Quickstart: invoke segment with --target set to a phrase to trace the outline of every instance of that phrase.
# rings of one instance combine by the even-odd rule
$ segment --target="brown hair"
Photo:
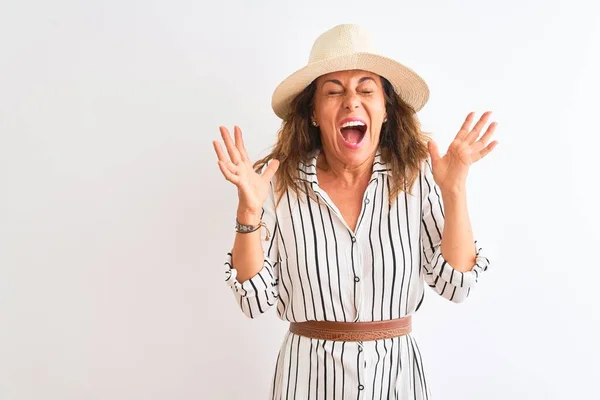
[[[384,92],[387,117],[387,121],[382,127],[380,139],[381,158],[391,170],[389,197],[390,205],[401,191],[407,191],[413,185],[419,174],[421,162],[428,157],[427,143],[428,135],[421,131],[419,122],[415,110],[400,98],[389,81],[381,76]],[[276,184],[275,191],[281,196],[286,190],[291,188],[297,195],[304,191],[296,178],[299,161],[304,161],[309,153],[322,147],[319,129],[311,125],[311,117],[314,105],[316,86],[316,79],[292,100],[289,113],[284,120],[278,133],[277,141],[270,154],[254,163],[254,168],[259,172],[269,160],[276,159],[280,161],[280,165],[276,175]]]

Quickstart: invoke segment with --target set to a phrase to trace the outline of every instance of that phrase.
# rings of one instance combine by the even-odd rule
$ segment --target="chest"
[[[368,179],[360,183],[353,187],[341,187],[332,180],[322,179],[321,188],[327,195],[334,204],[341,214],[341,216],[351,230],[355,231],[363,206],[363,197],[368,185]]]
[[[366,190],[352,192],[343,190],[327,190],[327,185],[313,185],[315,196],[303,194],[297,198],[291,191],[282,200],[277,209],[278,219],[277,235],[282,265],[287,281],[307,283],[306,275],[317,274],[310,280],[318,290],[319,281],[328,288],[330,282],[347,283],[351,288],[355,286],[357,276],[361,279],[385,273],[387,278],[396,271],[397,276],[401,277],[418,268],[414,268],[413,261],[418,263],[419,251],[418,247],[420,214],[419,199],[401,193],[390,206],[385,178],[381,177],[367,185]],[[382,275],[376,282],[387,282]],[[371,288],[373,283],[367,279],[368,284]]]

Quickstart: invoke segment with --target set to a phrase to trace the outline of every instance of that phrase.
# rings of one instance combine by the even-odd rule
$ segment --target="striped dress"
[[[241,284],[237,279],[235,267],[228,252],[225,263],[225,280],[232,290],[243,313],[253,319],[275,306],[280,319],[287,321],[379,321],[399,318],[415,313],[421,306],[427,286],[450,301],[461,302],[466,298],[482,272],[488,268],[489,262],[475,241],[476,263],[471,271],[462,274],[445,261],[441,253],[441,240],[444,223],[444,213],[439,187],[435,184],[429,159],[423,162],[419,176],[409,194],[401,192],[391,206],[388,199],[389,177],[390,171],[382,161],[379,150],[374,160],[370,182],[363,196],[362,207],[355,230],[349,228],[335,204],[319,185],[316,172],[318,149],[299,165],[297,177],[310,197],[303,193],[299,198],[289,189],[276,207],[273,188],[263,207],[262,218],[272,234],[270,241],[263,240],[264,264],[259,273]],[[288,399],[429,399],[430,393],[421,355],[414,337],[410,334],[398,338],[359,342],[347,342],[311,339],[288,332],[283,337],[268,395],[271,400]]]

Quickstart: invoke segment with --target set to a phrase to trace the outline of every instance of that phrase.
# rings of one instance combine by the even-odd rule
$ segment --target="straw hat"
[[[411,69],[396,61],[378,54],[373,45],[370,34],[361,25],[351,24],[344,24],[336,26],[320,35],[314,42],[307,65],[289,76],[277,86],[272,97],[272,107],[276,115],[283,119],[288,115],[290,101],[303,90],[314,80],[320,76],[335,71],[358,69],[372,72],[388,79],[400,97],[417,111],[421,110],[429,98],[429,88],[423,79]]]

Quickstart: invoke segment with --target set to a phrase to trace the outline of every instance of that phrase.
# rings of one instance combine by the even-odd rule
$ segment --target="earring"
[[[312,125],[315,127],[319,126],[318,125],[316,121],[314,120],[312,120]]]
[[[383,123],[386,123],[388,119],[387,120],[387,116],[383,121]]]

